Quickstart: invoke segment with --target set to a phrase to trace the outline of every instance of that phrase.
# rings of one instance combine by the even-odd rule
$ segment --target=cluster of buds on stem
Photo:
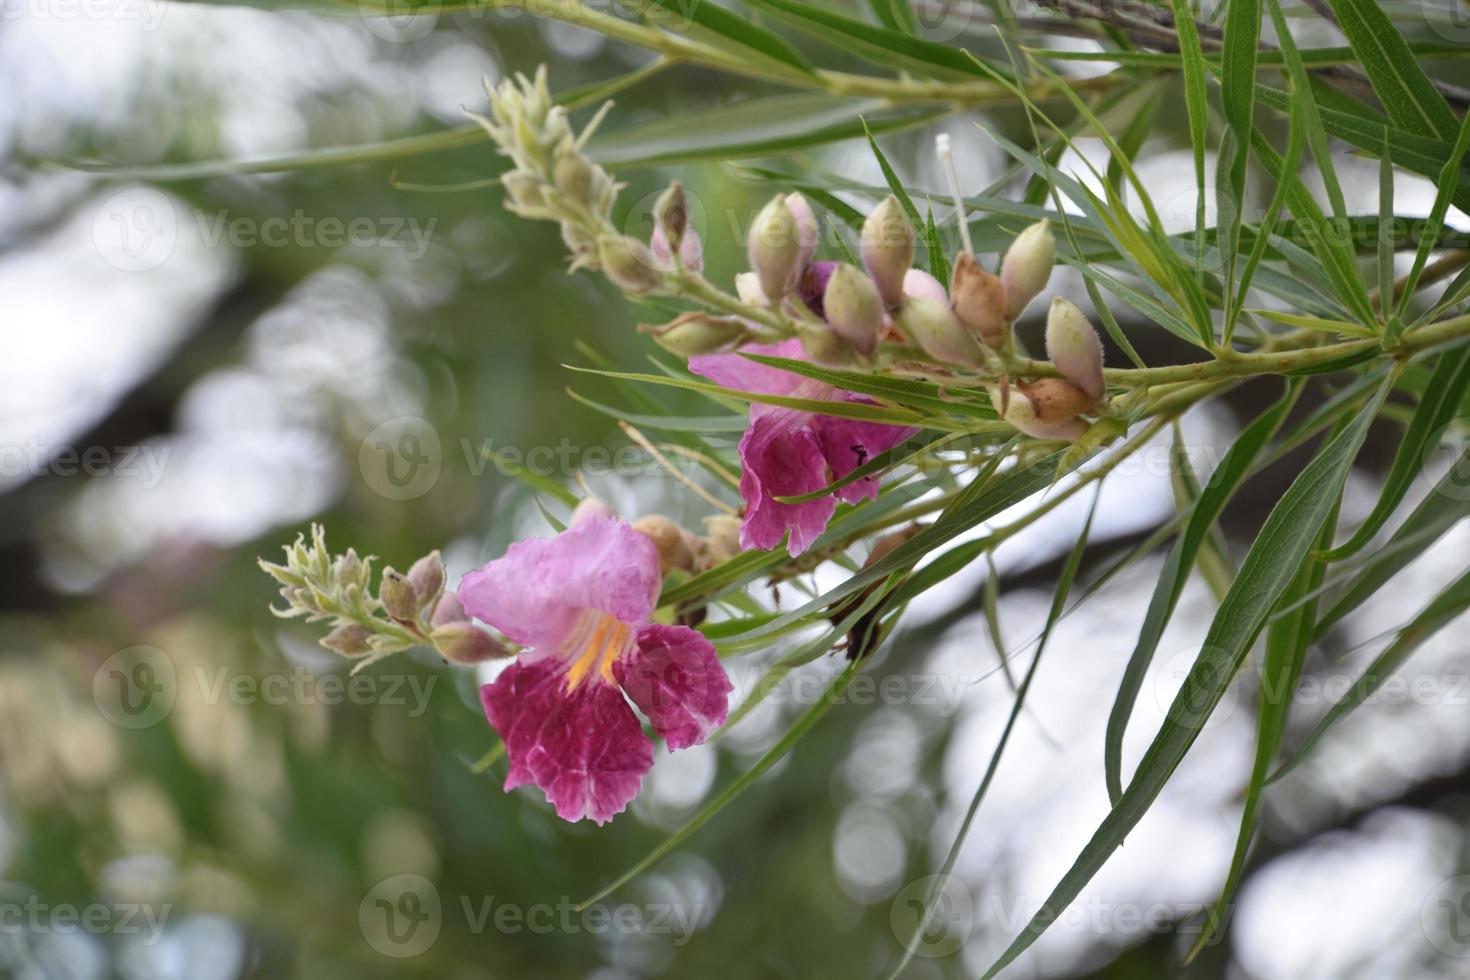
[[[1019,383],[1010,393],[992,391],[992,400],[1005,420],[1021,431],[1036,438],[1075,440],[1087,430],[1088,424],[1082,417],[1096,412],[1105,394],[1102,347],[1097,332],[1085,315],[1076,305],[1060,297],[1054,297],[1047,316],[1046,343],[1048,355],[1060,376],[1039,378],[1028,383]]]
[[[384,657],[420,645],[430,645],[451,662],[470,664],[510,655],[513,651],[467,616],[454,593],[445,591],[446,573],[437,550],[413,563],[406,575],[386,567],[376,597],[372,591],[372,557],[360,558],[352,548],[334,557],[327,547],[322,527],[312,525],[310,545],[302,535],[287,548],[284,565],[259,560],[260,567],[280,584],[285,607],[271,609],[280,618],[304,617],[307,622],[329,622],[333,628],[319,643],[337,654],[359,660],[354,672]]]

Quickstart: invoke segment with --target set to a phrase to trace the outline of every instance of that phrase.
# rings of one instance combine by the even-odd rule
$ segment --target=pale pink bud
[[[1105,395],[1105,384],[1102,371],[1103,353],[1098,334],[1083,312],[1074,304],[1060,297],[1054,297],[1048,313],[1045,340],[1049,358],[1061,374],[1092,398],[1095,403]]]
[[[657,261],[649,247],[637,239],[620,235],[606,235],[599,239],[598,248],[601,265],[608,278],[626,292],[634,296],[645,295],[654,291],[662,284],[662,275],[656,266]]]
[[[438,652],[449,661],[465,665],[471,665],[511,656],[513,652],[488,632],[469,621],[450,622],[431,631],[429,639]]]
[[[736,274],[735,279],[736,293],[741,302],[751,306],[764,307],[769,305],[769,301],[762,289],[758,275],[752,271]]]
[[[683,269],[700,273],[703,269],[703,257],[702,242],[697,232],[692,229],[686,229],[679,247],[679,260]],[[660,264],[668,268],[673,268],[673,251],[662,228],[656,225],[651,237],[650,246],[653,254]]]
[[[911,268],[905,274],[903,282],[903,293],[905,297],[926,297],[942,303],[948,303],[950,298],[943,285],[930,273],[917,268]]]
[[[796,237],[800,246],[799,271],[810,264],[819,244],[820,230],[817,220],[807,200],[799,193],[792,193],[785,197],[786,206],[795,220]]]
[[[915,248],[915,233],[896,198],[890,194],[867,218],[861,232],[861,255],[864,266],[872,277],[885,306],[893,307],[902,301],[905,276],[912,264]]]
[[[444,588],[446,577],[446,573],[440,552],[436,550],[414,562],[407,575],[408,582],[412,585],[421,608],[430,606],[437,599]]]
[[[875,351],[884,315],[877,289],[869,277],[851,265],[840,264],[833,270],[824,292],[823,305],[827,321],[837,335],[866,357]]]
[[[750,265],[758,277],[762,294],[773,301],[779,301],[794,287],[803,265],[803,245],[800,240],[797,219],[782,196],[777,195],[757,215],[751,227],[748,238],[748,256]]]
[[[353,657],[365,655],[371,652],[370,639],[374,633],[365,627],[354,623],[344,623],[334,628],[320,643],[324,647],[343,656]]]
[[[931,357],[940,363],[977,368],[982,362],[982,354],[978,343],[959,321],[946,303],[927,297],[906,299],[896,316],[899,328]]]
[[[682,530],[673,520],[661,515],[649,515],[634,521],[632,528],[652,540],[658,551],[661,573],[666,574],[675,569],[692,570],[694,563],[694,557]]]
[[[440,598],[430,619],[430,627],[439,627],[450,623],[465,621],[470,618],[456,594],[452,592],[445,592]]]
[[[982,268],[971,252],[962,252],[955,261],[951,285],[951,295],[955,315],[991,349],[999,350],[1004,347],[1009,335],[1009,325],[1006,313],[1006,292],[1000,278]]]
[[[1014,321],[1036,296],[1044,290],[1049,280],[1055,260],[1055,239],[1047,219],[1030,226],[1017,236],[1003,259],[1001,275],[1006,298],[1006,318]]]
[[[611,519],[615,517],[615,513],[609,505],[594,497],[588,497],[581,500],[574,509],[569,521],[569,527],[574,527],[586,521],[591,520]]]

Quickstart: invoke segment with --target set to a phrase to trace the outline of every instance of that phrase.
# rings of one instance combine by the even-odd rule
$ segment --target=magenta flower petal
[[[733,688],[711,643],[695,630],[680,626],[650,625],[639,631],[636,650],[613,666],[615,675],[623,690],[648,718],[655,731],[664,738],[669,748],[675,750],[701,744],[713,729],[723,724],[728,716],[728,696]]]
[[[846,476],[875,457],[902,443],[916,433],[918,429],[826,416],[813,416],[812,426],[826,461],[832,472],[832,482]],[[838,489],[835,495],[842,500],[850,503],[876,498],[880,483],[875,477],[865,477]]]
[[[691,371],[727,388],[777,395],[791,395],[799,389],[815,383],[794,373],[756,363],[736,353],[693,356],[687,362]],[[804,355],[800,340],[794,339],[771,345],[748,345],[740,349],[745,352],[790,359],[802,359]]]
[[[773,498],[780,496],[797,496],[818,491],[830,483],[820,445],[809,424],[812,415],[788,409],[768,409],[752,412],[752,421],[740,443],[739,451],[742,462],[741,495],[746,504],[746,515],[741,530],[741,543],[744,548],[766,549],[776,547],[789,529],[791,536],[787,547],[792,555],[803,553],[821,535],[835,510],[836,502],[831,496],[796,504],[782,503]]]
[[[623,810],[636,795],[653,761],[653,746],[619,688],[600,682],[584,683],[569,693],[561,661],[549,657],[528,661],[524,658],[509,667],[492,683],[481,688],[481,698],[487,717],[506,745],[509,769],[504,787],[507,791],[528,783],[540,787],[561,818],[573,823],[586,817],[601,825]]]
[[[530,539],[512,544],[503,557],[463,577],[457,593],[466,610],[519,644],[551,650],[569,633],[584,610],[602,610],[625,624],[640,625],[649,619],[661,584],[658,554],[653,542],[620,520],[596,518],[583,521],[553,538]]]

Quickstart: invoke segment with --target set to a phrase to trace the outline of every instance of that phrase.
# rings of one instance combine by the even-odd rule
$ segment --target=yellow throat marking
[[[633,646],[633,628],[604,612],[597,610],[588,610],[583,612],[561,648],[561,654],[571,662],[567,674],[567,691],[573,692],[587,679],[595,673],[608,683],[615,683],[613,664]]]

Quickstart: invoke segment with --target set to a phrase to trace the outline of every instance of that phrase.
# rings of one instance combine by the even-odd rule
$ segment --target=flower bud
[[[692,570],[694,563],[694,557],[681,528],[670,519],[661,515],[648,515],[632,523],[632,528],[652,540],[658,550],[661,573],[666,575],[673,569]]]
[[[798,282],[797,291],[804,304],[818,317],[825,318],[825,309],[823,303],[825,292],[834,271],[838,266],[838,262],[825,260],[809,263],[803,270]]]
[[[895,306],[902,300],[904,279],[912,264],[915,248],[915,233],[896,198],[890,194],[869,216],[861,229],[861,255],[864,266],[872,277],[884,304],[889,307]]]
[[[794,286],[803,265],[803,246],[799,239],[797,220],[783,196],[777,195],[757,215],[750,229],[748,240],[748,256],[750,264],[757,275],[762,293],[772,301],[780,301]]]
[[[688,214],[687,203],[681,183],[677,180],[672,182],[654,205],[655,230],[662,233],[664,243],[671,251],[680,249],[688,226]]]
[[[702,242],[698,234],[693,229],[687,229],[679,248],[679,265],[684,269],[700,273],[703,269],[703,257]],[[662,228],[656,225],[650,240],[651,251],[661,265],[670,268],[674,267],[673,249],[669,245]]]
[[[434,629],[429,636],[430,641],[438,652],[449,661],[465,665],[471,665],[510,656],[513,652],[488,632],[470,621],[450,622]]]
[[[704,518],[710,555],[719,560],[727,560],[741,553],[740,533],[742,522],[740,518],[727,514],[717,514]]]
[[[1055,260],[1055,239],[1047,219],[1027,227],[1013,242],[1003,259],[1001,275],[1006,299],[1006,318],[1013,321],[1047,285]]]
[[[411,622],[418,618],[419,600],[415,589],[408,579],[394,569],[390,567],[384,571],[380,588],[379,599],[389,616],[395,620]]]
[[[1083,420],[1075,418],[1048,426],[1038,419],[1035,407],[1027,395],[1018,391],[1012,391],[1009,396],[1008,403],[1003,419],[1024,434],[1040,439],[1073,441],[1087,431],[1088,426]],[[999,391],[991,390],[992,403],[999,412],[1000,406]]]
[[[925,297],[906,299],[897,315],[897,324],[902,331],[931,357],[940,363],[977,368],[982,362],[982,354],[978,343],[959,321],[947,304]]]
[[[592,168],[590,162],[579,152],[569,146],[557,153],[552,174],[554,183],[558,191],[567,197],[577,202],[586,203],[590,200],[592,183]]]
[[[993,350],[1002,350],[1009,336],[1009,324],[1006,314],[1006,292],[1000,278],[982,268],[971,252],[962,252],[955,261],[951,283],[951,296],[955,313],[959,320]]]
[[[450,623],[466,621],[470,618],[457,596],[454,592],[445,592],[438,601],[430,618],[430,626],[436,628]]]
[[[531,174],[518,170],[505,173],[500,180],[513,204],[523,208],[536,208],[543,207],[545,203],[542,191],[544,185],[540,179]]]
[[[799,320],[795,322],[795,331],[806,355],[813,362],[826,367],[843,368],[855,366],[854,348],[828,323]]]
[[[841,264],[834,269],[824,292],[823,305],[828,323],[836,334],[864,356],[870,356],[875,351],[884,313],[877,290],[869,277],[851,265]]]
[[[589,520],[613,519],[616,515],[610,506],[595,497],[587,497],[580,501],[574,509],[569,521],[569,527],[575,527]]]
[[[445,586],[446,574],[440,551],[436,550],[416,561],[411,567],[407,576],[408,583],[413,587],[418,602],[422,608],[428,608],[438,599]]]
[[[1050,307],[1046,326],[1045,341],[1049,358],[1061,374],[1083,391],[1096,403],[1105,395],[1105,384],[1102,372],[1103,354],[1100,340],[1096,331],[1084,313],[1074,304],[1060,297],[1055,297]]]
[[[718,317],[699,311],[693,311],[681,315],[669,323],[655,326],[644,324],[637,329],[650,335],[662,348],[682,357],[722,352],[737,346],[748,336],[749,329],[744,321],[736,318]]]
[[[353,657],[365,655],[371,652],[369,641],[373,634],[368,628],[354,623],[344,623],[336,627],[324,638],[319,641],[322,646],[343,656]]]
[[[795,222],[796,239],[800,247],[798,270],[804,269],[810,264],[819,244],[820,231],[818,223],[808,201],[799,193],[793,193],[786,196],[785,203]]]
[[[903,293],[905,298],[916,297],[927,297],[946,304],[950,303],[950,298],[943,285],[930,273],[918,268],[911,268],[906,272],[903,282]]]
[[[662,284],[662,276],[656,267],[656,260],[649,247],[636,239],[627,236],[607,235],[598,240],[600,262],[607,276],[624,291],[634,296],[645,295],[657,289]]]
[[[770,302],[762,290],[759,277],[753,271],[736,274],[735,279],[736,293],[741,302],[751,306],[764,307],[769,306]]]
[[[1058,378],[1042,378],[1028,384],[1019,384],[1018,388],[1031,404],[1037,422],[1043,425],[1056,425],[1075,418],[1092,407],[1095,401],[1085,392],[1069,381]]]

